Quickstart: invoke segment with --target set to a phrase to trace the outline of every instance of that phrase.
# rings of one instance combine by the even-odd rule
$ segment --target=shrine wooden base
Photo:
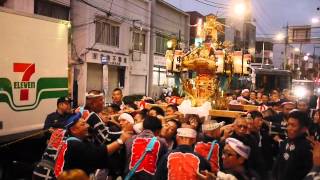
[[[236,105],[238,110],[232,111],[234,110],[217,110],[213,109],[209,111],[209,115],[212,117],[218,117],[229,118],[233,118],[233,119],[240,115],[244,115],[247,112],[253,111],[258,109],[258,106],[250,105]],[[167,105],[163,104],[159,105],[151,104],[147,104],[146,107],[146,109],[150,109],[152,107],[156,106],[160,107],[165,110],[165,109]]]
[[[231,105],[231,103],[228,107],[229,110],[242,111],[249,111],[247,112],[258,110],[258,106],[250,105]]]
[[[247,113],[242,111],[238,111],[222,110],[211,110],[210,109],[209,114],[211,117],[216,117],[231,118],[235,118],[242,115],[246,114]]]

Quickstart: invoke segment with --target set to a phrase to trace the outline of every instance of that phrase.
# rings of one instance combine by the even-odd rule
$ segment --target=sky
[[[317,7],[320,7],[320,0],[251,0],[252,6],[252,10],[253,18],[256,19],[257,35],[259,37],[267,37],[274,36],[280,32],[285,32],[284,28],[286,24],[291,25],[304,25],[311,24],[311,19],[314,17],[320,17],[320,11],[317,11]],[[211,13],[222,15],[226,16],[228,9],[219,9],[206,4],[210,4],[216,6],[231,7],[232,5],[231,0],[165,0],[168,2],[182,10],[187,11],[197,11],[205,15]],[[213,2],[218,3],[218,4],[211,3]],[[219,3],[224,5],[218,5]]]

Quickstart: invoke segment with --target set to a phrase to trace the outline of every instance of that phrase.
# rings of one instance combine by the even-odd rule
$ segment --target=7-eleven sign
[[[22,77],[21,81],[15,82],[13,84],[14,89],[20,89],[20,100],[23,101],[27,101],[29,98],[29,89],[34,88],[35,88],[35,82],[30,82],[31,75],[32,76],[35,72],[35,64],[23,63],[14,63],[13,66],[13,72],[22,73]]]

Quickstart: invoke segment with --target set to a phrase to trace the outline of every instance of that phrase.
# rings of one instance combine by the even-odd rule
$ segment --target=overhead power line
[[[205,1],[209,3],[215,4],[219,6],[228,6],[226,7],[230,6],[228,4],[218,3],[211,0],[202,0]]]
[[[106,10],[102,8],[96,6],[90,3],[85,0],[78,0],[81,2],[85,4],[102,12],[107,14],[107,16],[112,16],[117,17],[122,19],[123,23],[130,24],[131,26],[133,21],[137,21],[134,19],[132,19],[128,17],[119,15],[113,12],[109,12]],[[165,29],[160,28],[155,26],[151,26],[150,24],[140,21],[141,24],[151,28],[153,28],[157,31],[159,31],[169,35],[176,35],[176,33],[175,32],[171,32]],[[156,35],[159,33],[155,32],[149,32]]]
[[[227,9],[227,7],[219,6],[207,3],[199,0],[195,0],[195,1],[206,5],[220,9]]]
[[[153,15],[164,19],[168,22],[171,22],[172,25],[179,26],[179,23],[181,23],[181,22],[177,22],[173,20],[168,17],[163,16],[154,12],[152,12]],[[114,5],[129,12],[138,16],[142,16],[146,18],[150,18],[146,15],[139,14],[133,10],[129,9],[126,8],[120,5],[115,3],[114,1],[113,4]],[[136,4],[130,1],[126,1],[129,3],[145,11],[150,13],[151,11]],[[110,1],[106,0],[105,1],[105,2],[110,3],[111,3]]]

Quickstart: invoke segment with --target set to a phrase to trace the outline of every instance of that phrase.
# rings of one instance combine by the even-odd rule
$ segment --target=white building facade
[[[72,36],[74,72],[74,81],[78,94],[79,104],[83,104],[85,92],[95,89],[104,91],[106,95],[106,101],[111,101],[111,96],[113,88],[119,88],[123,90],[124,95],[133,94],[147,94],[147,88],[149,47],[150,19],[150,4],[148,1],[132,0],[103,1],[97,0],[85,1],[71,0]]]
[[[107,101],[111,101],[111,96],[113,88],[122,88],[124,95],[132,95],[134,94],[147,95],[154,97],[160,95],[162,87],[174,86],[174,82],[173,75],[168,74],[165,67],[166,61],[164,57],[166,49],[166,42],[173,37],[178,39],[179,33],[182,44],[188,44],[189,26],[188,28],[189,17],[186,13],[178,9],[162,0],[121,0],[110,2],[105,1],[93,0],[89,4],[82,1],[74,0],[71,4],[72,8],[71,13],[73,28],[73,42],[75,46],[76,58],[74,71],[75,83],[78,88],[78,97],[84,97],[84,93],[92,89],[97,89],[102,90],[106,93]],[[80,98],[78,98],[80,104],[84,101]]]
[[[159,96],[161,87],[174,86],[173,75],[166,72],[166,61],[164,57],[166,49],[166,42],[173,38],[180,39],[182,46],[186,47],[189,40],[189,16],[184,12],[162,0],[121,0],[113,1],[91,0],[7,0],[0,1],[0,5],[9,8],[20,11],[42,15],[64,20],[69,20],[71,23],[70,31],[69,64],[69,82],[70,92],[79,105],[85,104],[85,93],[91,90],[102,90],[106,95],[106,101],[110,102],[113,88],[118,88],[122,89],[124,95],[130,95],[137,94],[142,95]]]
[[[151,15],[152,20],[151,21],[151,38],[150,54],[149,77],[150,75],[149,84],[149,91],[148,95],[154,97],[160,97],[162,88],[169,87],[173,88],[178,85],[176,84],[174,74],[167,72],[166,67],[166,63],[165,54],[167,47],[167,42],[172,39],[177,39],[182,49],[188,48],[189,40],[189,26],[190,16],[183,11],[162,0],[153,0],[151,7],[153,13]]]

